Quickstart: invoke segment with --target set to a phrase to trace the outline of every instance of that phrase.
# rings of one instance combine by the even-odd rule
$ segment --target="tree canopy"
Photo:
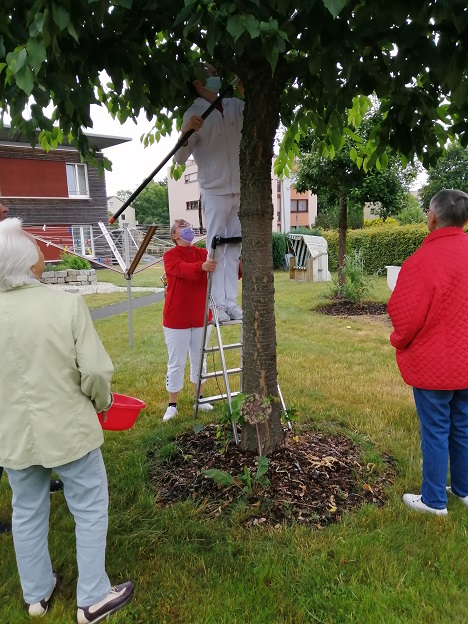
[[[140,224],[150,224],[154,223],[164,225],[169,225],[169,208],[167,180],[159,182],[151,181],[141,192],[132,203],[137,219]],[[133,192],[128,190],[121,190],[116,194],[122,201],[126,201]]]
[[[430,168],[428,175],[428,180],[420,192],[420,200],[423,208],[428,208],[432,196],[440,190],[453,188],[468,192],[468,149],[463,147],[458,142],[450,145],[445,153],[439,160],[435,166]]]
[[[387,145],[409,159],[417,153],[425,164],[435,163],[448,134],[459,134],[463,145],[468,144],[467,51],[468,13],[465,0],[393,0],[238,0],[219,0],[95,0],[3,0],[0,18],[0,107],[11,116],[12,129],[27,132],[34,139],[38,127],[46,130],[39,138],[43,147],[54,146],[68,132],[83,153],[88,145],[81,127],[92,127],[90,104],[102,103],[121,121],[136,117],[142,109],[155,123],[154,139],[168,132],[192,99],[185,83],[193,76],[197,59],[211,60],[226,79],[239,75],[245,87],[246,99],[241,156],[241,221],[243,232],[244,392],[272,398],[272,417],[257,426],[265,454],[283,442],[277,393],[276,339],[271,244],[271,165],[275,133],[280,121],[287,128],[277,165],[280,170],[298,153],[298,137],[312,127],[322,140],[321,150],[331,154],[343,146],[343,118],[349,110],[349,120],[358,125],[369,105],[366,97],[374,92],[382,103],[382,119],[355,157],[358,166],[369,167],[380,161]],[[254,425],[244,426],[241,441],[245,448],[257,448],[257,437]],[[45,109],[51,104],[50,120]]]

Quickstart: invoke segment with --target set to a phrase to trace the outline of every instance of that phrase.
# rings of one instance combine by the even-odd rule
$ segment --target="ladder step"
[[[216,371],[202,375],[201,374],[201,379],[205,380],[207,379],[214,378],[222,376],[224,376],[224,371],[220,370],[221,371]],[[228,376],[229,375],[234,374],[238,374],[242,373],[242,368],[234,368],[232,369],[228,369],[225,371]]]
[[[216,395],[208,397],[203,397],[203,399],[199,399],[198,404],[199,405],[203,404],[204,403],[210,403],[222,400],[227,400],[229,395],[225,394],[219,394],[221,395]],[[230,395],[231,399],[239,395],[241,393],[238,391],[234,391],[236,392],[231,392]]]
[[[223,346],[223,350],[239,348],[243,346],[243,343],[231,343],[233,344],[228,344]],[[204,349],[204,353],[211,353],[220,351],[220,347],[218,346],[215,346]]]
[[[234,325],[238,325],[242,324],[242,319],[238,320],[232,320],[219,322],[219,325],[222,326]],[[213,325],[215,325],[214,318],[209,322]]]

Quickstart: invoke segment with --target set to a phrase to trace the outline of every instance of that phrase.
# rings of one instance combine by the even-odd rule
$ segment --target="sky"
[[[176,144],[179,134],[174,131],[170,137],[165,137],[158,143],[145,148],[140,140],[141,135],[151,129],[153,124],[147,120],[144,114],[139,116],[137,125],[132,121],[128,121],[121,125],[118,121],[113,119],[104,107],[92,106],[91,115],[94,125],[89,133],[131,138],[132,142],[128,142],[103,150],[104,155],[112,162],[112,172],[105,171],[107,196],[115,195],[119,190],[128,190],[133,191],[157,166],[167,155]],[[172,161],[169,161],[156,176],[154,180],[160,180],[168,176],[167,171]]]

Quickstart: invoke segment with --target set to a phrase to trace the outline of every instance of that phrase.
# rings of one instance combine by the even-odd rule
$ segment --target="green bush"
[[[347,255],[351,255],[355,250],[360,252],[366,274],[373,274],[383,272],[386,265],[400,266],[409,256],[417,250],[428,233],[425,223],[395,227],[385,227],[369,228],[358,230],[351,230],[347,232]],[[325,231],[321,234],[327,241],[328,245],[329,271],[336,271],[338,266],[338,231]]]
[[[380,217],[375,219],[365,219],[363,222],[363,227],[365,228],[372,227],[376,227],[395,226],[399,224],[399,222],[396,218],[388,217],[384,222]]]
[[[87,270],[91,268],[91,265],[86,259],[76,256],[63,251],[60,255],[60,264],[53,267],[53,271],[67,270],[71,269],[76,270]]]
[[[273,265],[273,270],[284,269],[284,258],[287,252],[287,237],[284,233],[274,232],[272,234],[272,243]]]
[[[356,303],[360,303],[368,294],[372,288],[371,278],[364,275],[364,265],[361,253],[355,250],[353,254],[347,255],[345,257],[343,272],[346,279],[344,284],[340,284],[338,280],[335,280],[331,289],[331,297],[338,298]]]
[[[398,222],[402,225],[413,224],[418,223],[422,223],[426,222],[427,216],[425,212],[421,209],[419,205],[414,206],[408,206],[401,211],[397,216]]]

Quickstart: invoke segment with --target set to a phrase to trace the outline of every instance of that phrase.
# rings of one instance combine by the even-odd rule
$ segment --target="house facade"
[[[272,231],[282,231],[286,232],[302,226],[310,227],[314,224],[317,214],[317,196],[310,193],[298,193],[289,180],[282,180],[274,174],[272,162],[272,201],[274,206],[272,225]],[[198,184],[198,172],[196,163],[193,159],[189,159],[182,177],[178,180],[171,179],[169,167],[167,176],[168,182],[169,210],[171,224],[176,219],[183,219],[192,224],[196,228],[200,227],[199,218],[199,210],[200,188]]]
[[[122,214],[118,217],[117,221],[119,228],[123,228],[125,223],[131,228],[135,228],[138,224],[136,217],[135,209],[130,205],[129,205]],[[107,208],[109,213],[114,214],[123,206],[124,202],[116,196],[111,196],[107,198]]]
[[[97,168],[82,162],[79,152],[72,146],[64,144],[47,152],[38,147],[32,147],[24,136],[18,134],[11,136],[9,127],[0,128],[0,201],[9,208],[9,215],[21,218],[27,231],[36,236],[46,260],[57,260],[62,250],[55,248],[53,243],[85,256],[94,257],[111,255],[106,242],[101,238],[98,222],[108,223],[106,186],[104,176],[100,176]],[[98,150],[98,158],[103,158],[101,150],[131,140],[126,138],[87,134],[90,144]],[[39,239],[46,239],[48,244]]]

